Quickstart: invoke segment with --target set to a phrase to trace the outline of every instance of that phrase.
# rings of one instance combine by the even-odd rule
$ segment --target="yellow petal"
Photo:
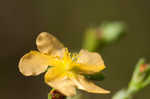
[[[73,82],[69,79],[68,78],[67,76],[62,76],[60,75],[61,73],[52,68],[49,72],[48,70],[48,74],[47,72],[45,76],[45,81],[48,85],[57,90],[66,96],[72,96],[76,94],[75,86]]]
[[[63,48],[52,52],[51,55],[52,56],[57,57],[61,59],[64,57],[65,51],[66,48]]]
[[[60,69],[62,68],[57,67],[53,67],[49,69],[48,70],[45,75],[45,79],[46,81],[50,81],[56,78],[57,77],[59,77],[63,72],[64,71]]]
[[[96,65],[97,66],[104,65],[104,62],[101,56],[99,56],[101,55],[95,52],[88,52],[87,50],[83,50],[83,48],[79,53],[78,59],[79,58],[77,62],[79,63],[91,65]]]
[[[109,91],[104,89],[98,86],[93,83],[86,80],[84,76],[80,75],[76,75],[76,76],[71,78],[72,80],[76,85],[79,89],[86,91],[90,93],[96,93],[103,94],[107,94],[111,92]]]
[[[81,50],[79,54],[77,62],[79,64],[76,65],[81,72],[90,74],[101,71],[102,70],[105,68],[104,62],[100,55],[100,54],[93,52],[89,52],[86,50]]]
[[[97,66],[84,64],[75,64],[74,66],[76,67],[75,70],[78,70],[76,71],[84,74],[93,74],[97,72],[99,72],[105,68],[105,66],[103,65]]]
[[[43,72],[45,72],[46,68],[47,70],[48,65],[49,65],[53,64],[51,62],[52,58],[51,57],[44,54],[42,54],[36,51],[32,51],[24,55],[21,59],[19,63],[19,68],[20,72],[26,76],[35,75],[37,75]]]
[[[43,53],[51,54],[51,53],[56,51],[62,48],[64,48],[63,44],[56,38],[54,38],[56,37],[51,34],[46,32],[43,32],[39,34],[36,40],[36,44],[39,51]]]

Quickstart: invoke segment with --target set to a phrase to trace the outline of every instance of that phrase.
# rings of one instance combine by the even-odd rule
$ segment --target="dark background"
[[[150,1],[146,0],[0,0],[0,64],[0,99],[47,99],[47,94],[49,90],[47,85],[43,82],[43,75],[36,77],[25,77],[18,72],[18,67],[17,65],[20,58],[22,56],[29,51],[36,48],[35,43],[35,39],[38,34],[43,31],[51,32],[56,36],[67,46],[72,49],[78,50],[81,46],[82,36],[85,29],[92,25],[98,25],[102,22],[106,20],[119,20],[123,21],[127,24],[128,28],[128,33],[125,38],[118,43],[114,45],[105,48],[102,55],[107,65],[107,69],[105,70],[106,80],[101,83],[103,87],[112,91],[111,95],[97,95],[87,94],[94,99],[111,99],[111,97],[119,88],[126,87],[131,75],[134,68],[134,64],[138,61],[139,58],[145,56],[150,62]],[[136,95],[135,99],[149,99],[150,95],[149,93],[150,87],[147,87],[137,95]]]

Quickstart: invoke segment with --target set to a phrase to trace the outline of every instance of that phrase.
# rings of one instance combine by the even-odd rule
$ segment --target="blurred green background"
[[[134,66],[140,57],[146,57],[150,62],[150,5],[149,7],[150,1],[146,0],[82,0],[21,0],[0,0],[0,53],[0,63],[1,67],[0,76],[0,99],[47,99],[47,94],[49,90],[48,86],[44,83],[43,79],[43,75],[36,77],[25,77],[19,72],[18,67],[18,62],[21,56],[22,56],[27,52],[33,49],[36,49],[35,43],[35,39],[38,33],[45,31],[52,33],[60,39],[65,45],[74,50],[79,50],[81,47],[81,43],[83,34],[88,27],[92,25],[98,25],[104,21],[123,21],[127,24],[128,28],[128,33],[125,38],[118,43],[114,45],[106,47],[103,52],[102,55],[108,68],[105,71],[106,78],[101,84],[105,89],[109,89],[113,92],[109,95],[104,95],[88,94],[89,99],[111,99],[111,97],[115,92],[121,88],[126,86],[131,77]],[[147,87],[137,95],[136,95],[135,99],[149,99],[150,95],[149,93],[150,87]]]

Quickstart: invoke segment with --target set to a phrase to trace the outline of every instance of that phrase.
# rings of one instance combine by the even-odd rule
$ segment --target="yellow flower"
[[[105,68],[104,62],[103,61],[101,57],[98,53],[90,52],[87,51],[82,49],[79,53],[80,54],[71,54],[67,51],[69,50],[63,46],[63,44],[52,35],[48,33],[44,32],[40,33],[36,40],[37,47],[39,51],[32,51],[24,55],[21,59],[19,63],[19,68],[20,72],[26,76],[37,75],[46,71],[47,70],[46,74],[45,75],[45,82],[50,86],[54,88],[62,93],[67,96],[72,96],[76,94],[76,88],[92,93],[97,93],[106,94],[110,92],[106,90],[97,86],[93,83],[89,81],[88,82],[82,74],[93,74],[97,72],[99,72]],[[48,66],[52,66],[49,69]]]

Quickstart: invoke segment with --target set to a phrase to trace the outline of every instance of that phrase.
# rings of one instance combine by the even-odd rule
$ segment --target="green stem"
[[[52,99],[52,97],[50,93],[48,93],[48,99]]]
[[[101,42],[100,41],[96,34],[97,31],[95,30],[97,29],[91,28],[89,29],[88,29],[84,36],[83,44],[82,47],[83,49],[87,49],[89,51],[93,51],[97,50],[100,45]]]
[[[140,68],[145,62],[146,61],[142,58],[143,59],[140,59],[135,67],[132,77],[127,89],[124,89],[119,91],[114,95],[112,99],[132,99],[132,98],[135,94],[141,90],[147,85],[148,81],[149,78],[150,80],[150,77],[149,77],[145,80],[144,80],[146,73],[147,72],[142,72],[141,73]]]

